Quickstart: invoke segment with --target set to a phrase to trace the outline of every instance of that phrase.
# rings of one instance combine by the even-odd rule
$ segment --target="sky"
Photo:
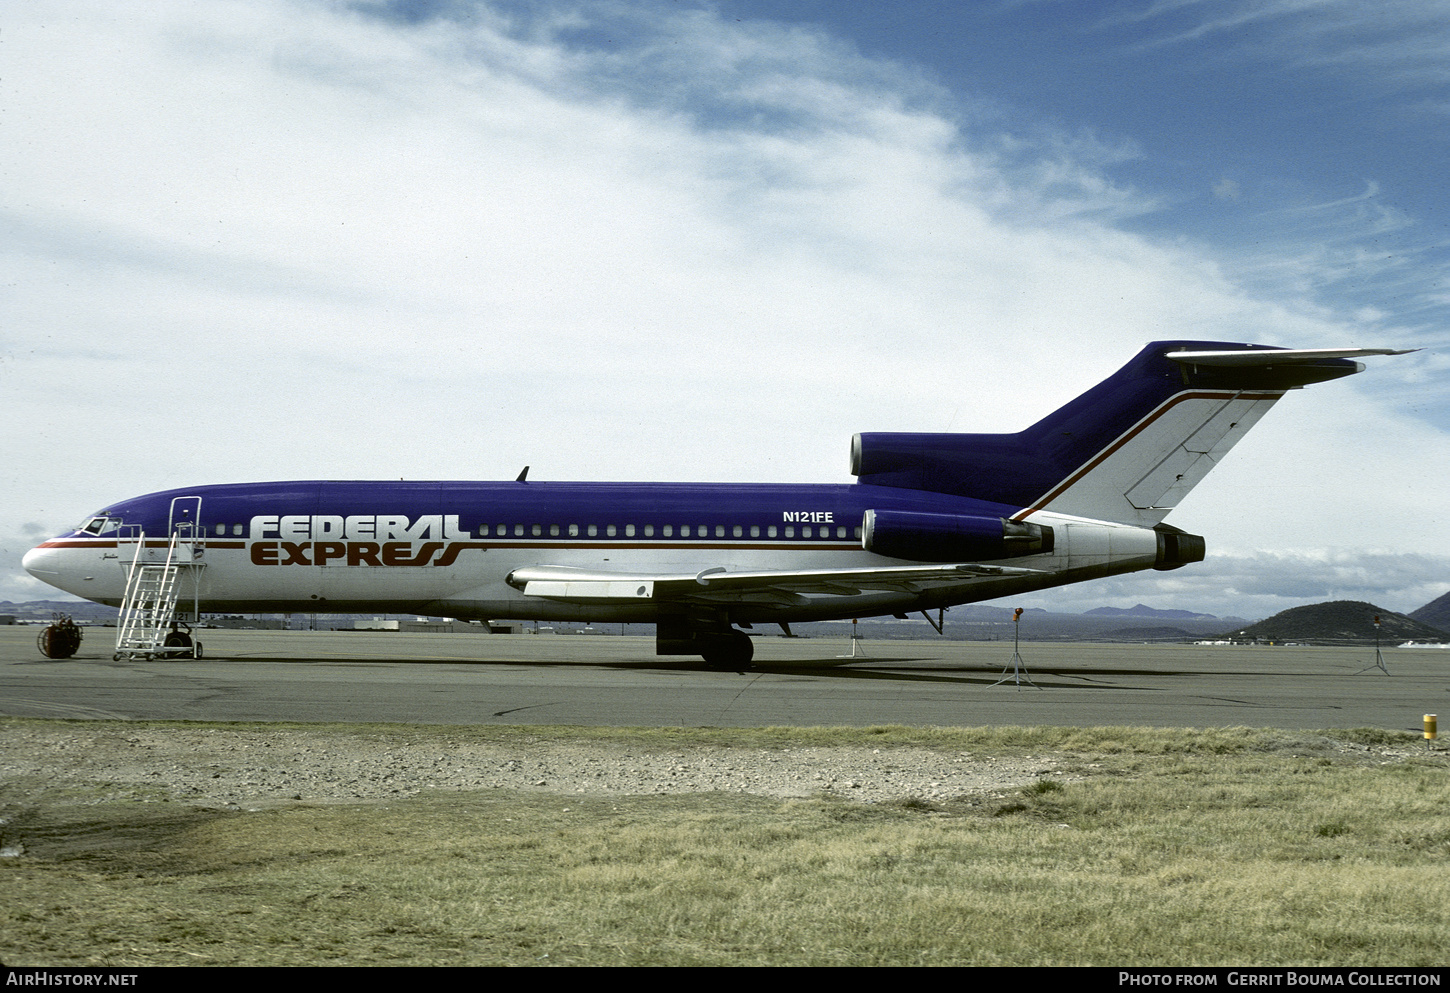
[[[0,12],[0,384],[6,430],[0,501],[0,600],[57,596],[19,569],[24,550],[115,500],[177,486],[289,478],[511,479],[530,464],[530,479],[849,483],[849,439],[857,431],[1019,431],[1114,371],[1151,339],[1197,338],[1288,346],[1421,348],[1415,354],[1369,360],[1366,374],[1289,394],[1167,520],[1208,540],[1203,564],[1040,592],[1007,604],[1073,611],[1138,603],[1253,618],[1324,599],[1359,599],[1407,612],[1450,590],[1450,278],[1450,0],[1378,5],[1332,0],[1001,0],[838,4],[805,0],[528,0],[161,0],[140,4],[29,0]]]

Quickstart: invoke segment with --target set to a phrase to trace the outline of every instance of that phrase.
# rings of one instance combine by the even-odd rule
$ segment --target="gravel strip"
[[[405,797],[427,790],[466,791],[495,788],[572,795],[644,795],[720,791],[784,798],[831,794],[863,802],[882,802],[912,797],[929,800],[988,794],[1025,785],[1041,777],[1072,779],[1057,768],[1053,757],[994,757],[919,748],[811,747],[772,749],[715,746],[647,748],[603,742],[547,742],[505,745],[440,739],[406,743],[381,735],[296,730],[154,729],[88,731],[71,727],[64,729],[0,728],[0,778],[12,803],[25,793],[88,792],[91,802],[126,799],[178,800],[201,805],[249,807],[281,801],[349,802]]]

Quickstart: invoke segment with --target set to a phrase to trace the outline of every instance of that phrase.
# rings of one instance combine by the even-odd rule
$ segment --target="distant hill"
[[[1450,591],[1407,615],[1420,623],[1429,625],[1443,632],[1450,633]]]
[[[1299,641],[1323,644],[1371,643],[1376,639],[1375,617],[1380,616],[1379,640],[1386,645],[1409,640],[1432,641],[1444,639],[1446,633],[1411,618],[1362,601],[1334,601],[1289,609],[1255,624],[1227,632],[1224,637],[1236,640]]]
[[[1106,606],[1092,609],[1084,612],[1084,616],[1132,617],[1167,619],[1214,619],[1214,615],[1175,609],[1156,609],[1140,603],[1130,608],[1118,608]]]
[[[37,600],[22,602],[0,601],[0,615],[11,615],[22,621],[50,621],[52,613],[59,612],[67,614],[79,622],[114,622],[119,613],[118,609],[82,600]]]

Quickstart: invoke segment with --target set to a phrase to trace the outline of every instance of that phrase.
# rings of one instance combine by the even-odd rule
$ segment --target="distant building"
[[[285,622],[279,619],[264,619],[239,615],[211,615],[204,617],[199,626],[220,629],[245,630],[281,630],[286,628]]]

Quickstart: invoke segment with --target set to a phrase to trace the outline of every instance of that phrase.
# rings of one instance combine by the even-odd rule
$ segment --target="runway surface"
[[[55,718],[483,724],[488,723],[635,726],[904,725],[1055,725],[1246,726],[1306,729],[1365,726],[1419,731],[1423,713],[1450,713],[1450,650],[1384,649],[1389,675],[1373,667],[1374,649],[1023,643],[1022,658],[1032,682],[995,684],[1012,660],[1011,642],[875,641],[859,643],[862,659],[843,659],[852,649],[846,640],[759,638],[754,668],[741,672],[711,672],[696,658],[655,657],[652,637],[202,630],[203,660],[112,661],[113,629],[90,629],[76,658],[46,660],[34,646],[39,627],[0,627],[0,715]]]

